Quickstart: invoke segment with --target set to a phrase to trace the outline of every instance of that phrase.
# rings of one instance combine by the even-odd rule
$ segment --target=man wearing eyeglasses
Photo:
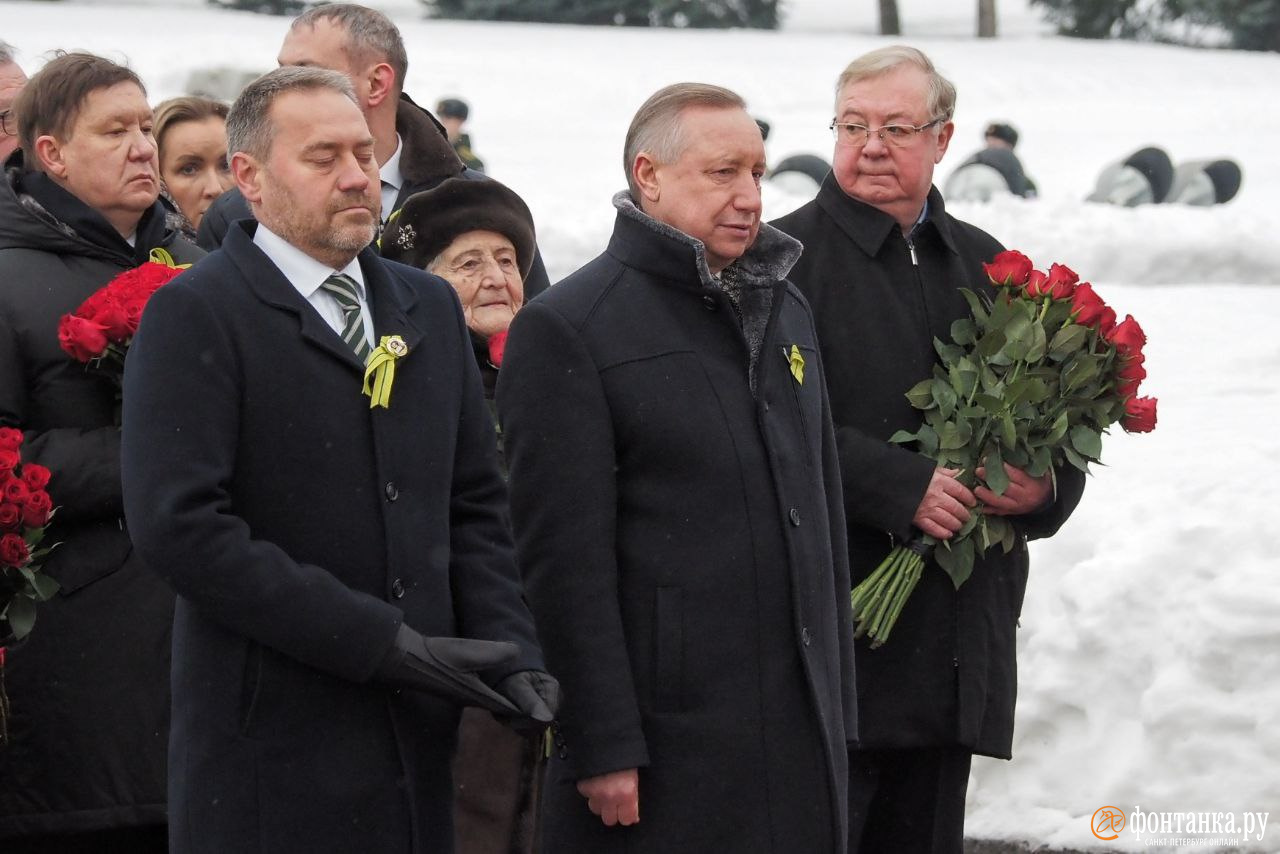
[[[802,241],[806,249],[790,275],[813,307],[830,394],[845,498],[852,582],[857,585],[881,562],[893,545],[926,534],[945,540],[961,528],[979,500],[987,512],[1016,516],[1019,536],[1011,553],[994,552],[979,560],[969,581],[957,592],[940,567],[927,566],[887,644],[873,651],[865,639],[856,642],[859,742],[850,752],[850,854],[961,854],[965,795],[972,755],[1010,757],[1016,687],[1015,631],[1028,573],[1026,539],[1054,533],[1079,500],[1084,478],[1059,471],[1056,496],[1048,477],[1036,479],[1014,469],[1004,496],[962,485],[956,474],[887,439],[898,429],[917,430],[922,420],[903,395],[934,366],[933,338],[950,340],[950,325],[969,312],[958,288],[989,289],[982,266],[1003,248],[986,233],[947,214],[932,177],[952,138],[955,89],[919,50],[895,45],[868,53],[846,67],[836,86],[833,168],[813,201],[773,224]]]
[[[28,79],[21,67],[15,62],[13,47],[0,39],[0,163],[4,163],[19,146],[17,118],[12,111],[12,105],[26,84]]]

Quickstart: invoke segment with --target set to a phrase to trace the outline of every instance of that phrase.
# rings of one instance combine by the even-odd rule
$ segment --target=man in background
[[[920,50],[894,45],[865,54],[847,66],[836,84],[833,168],[814,200],[775,223],[807,247],[791,275],[813,308],[829,384],[845,499],[851,574],[855,585],[867,577],[894,546],[925,534],[944,540],[958,532],[980,500],[986,513],[1012,516],[1019,536],[1010,554],[994,549],[978,560],[970,578],[958,591],[935,562],[929,561],[888,642],[874,650],[865,638],[856,642],[859,738],[849,757],[850,843],[852,854],[962,854],[965,793],[973,754],[1010,757],[1016,689],[1015,631],[1028,576],[1027,539],[1054,533],[1074,508],[1082,493],[1084,476],[1071,466],[1060,469],[1037,479],[1006,464],[1010,485],[1000,497],[980,482],[973,490],[960,482],[958,473],[888,439],[896,430],[916,431],[923,420],[904,394],[934,369],[934,338],[949,342],[952,321],[970,315],[959,288],[993,293],[982,266],[1003,248],[992,236],[947,214],[932,177],[952,138],[956,89]]]
[[[0,39],[0,164],[4,163],[19,146],[17,115],[13,111],[13,104],[28,80],[25,73],[15,60],[14,47]]]
[[[445,129],[449,140],[455,151],[466,166],[479,172],[484,172],[484,162],[473,153],[469,134],[463,129],[469,116],[469,105],[461,99],[451,97],[442,99],[438,102],[436,113]]]

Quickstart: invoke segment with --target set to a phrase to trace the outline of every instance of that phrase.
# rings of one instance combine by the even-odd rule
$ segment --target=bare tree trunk
[[[901,30],[897,4],[896,0],[879,0],[880,30],[880,35],[901,35]]]
[[[982,38],[995,38],[997,34],[996,0],[978,0],[977,29],[977,37]]]

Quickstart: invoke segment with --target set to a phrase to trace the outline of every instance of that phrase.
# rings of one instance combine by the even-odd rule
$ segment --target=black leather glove
[[[376,674],[379,680],[409,688],[429,692],[459,705],[480,707],[499,715],[518,715],[522,710],[483,682],[475,673],[510,661],[518,656],[520,649],[513,643],[446,637],[426,637],[402,623],[399,629],[394,646],[382,662]]]
[[[517,707],[520,713],[520,717],[500,716],[504,723],[521,733],[539,733],[553,721],[560,704],[560,688],[558,682],[548,673],[536,669],[515,672],[501,680],[496,687],[501,694]]]

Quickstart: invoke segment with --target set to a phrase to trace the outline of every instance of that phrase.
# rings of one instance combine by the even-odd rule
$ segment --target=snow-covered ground
[[[1273,148],[1280,135],[1280,55],[1059,39],[1020,1],[1001,0],[1001,40],[971,39],[973,4],[942,0],[900,0],[906,42],[924,48],[959,87],[956,138],[937,178],[978,147],[985,122],[1006,118],[1022,132],[1018,151],[1041,190],[1041,199],[952,208],[1041,263],[1064,262],[1088,278],[1119,311],[1136,315],[1149,333],[1147,393],[1160,396],[1160,425],[1151,436],[1112,435],[1078,512],[1056,539],[1034,545],[1033,576],[1022,619],[1019,717],[1013,762],[977,761],[970,791],[969,834],[1076,847],[1145,848],[1128,829],[1117,842],[1099,842],[1090,831],[1090,816],[1105,804],[1151,812],[1266,812],[1280,825],[1280,561],[1273,550],[1280,474],[1280,287],[1280,248],[1280,159]],[[835,77],[850,59],[880,44],[871,0],[794,0],[783,32],[652,31],[425,21],[413,0],[383,3],[400,25],[411,53],[407,90],[425,105],[454,93],[472,102],[472,139],[492,174],[522,192],[536,215],[541,248],[555,279],[601,250],[612,226],[609,196],[623,185],[620,146],[633,110],[657,87],[685,78],[720,83],[740,92],[772,126],[771,159],[805,151],[830,156],[829,122]],[[0,19],[30,72],[52,47],[83,48],[129,59],[158,99],[181,93],[194,66],[270,69],[287,22],[279,18],[210,10],[197,0],[32,3],[0,1]],[[1101,167],[1148,143],[1164,146],[1176,161],[1230,155],[1244,166],[1243,190],[1226,207],[1122,209],[1082,203]],[[778,186],[766,186],[766,216],[780,216],[806,199]],[[1280,852],[1279,825],[1248,847]]]

